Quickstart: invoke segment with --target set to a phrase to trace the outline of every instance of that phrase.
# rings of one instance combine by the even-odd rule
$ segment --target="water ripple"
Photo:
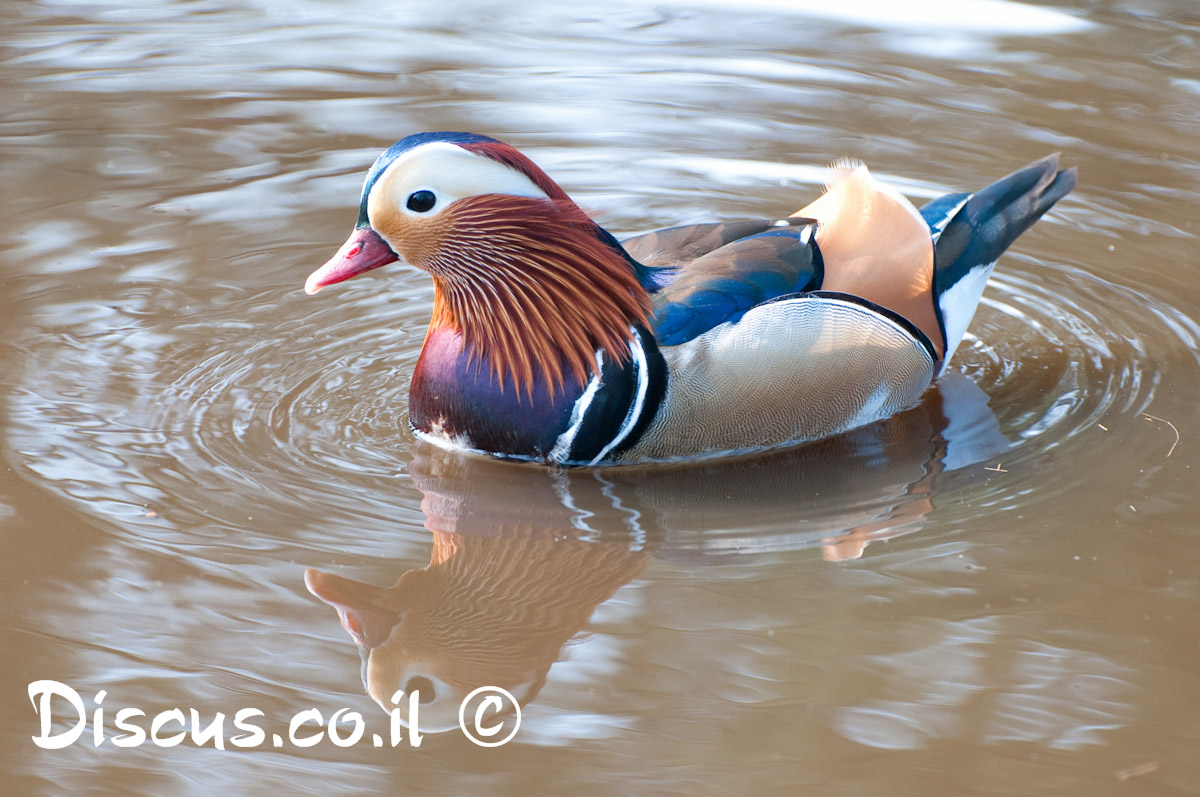
[[[335,301],[305,300],[292,291],[224,292],[225,309],[202,311],[170,285],[146,286],[99,312],[81,313],[71,301],[44,309],[48,317],[60,320],[62,336],[29,343],[33,363],[11,409],[12,443],[29,469],[94,514],[143,515],[165,498],[212,521],[234,523],[247,515],[286,516],[299,500],[326,519],[359,515],[422,522],[407,473],[413,441],[406,422],[407,386],[424,332],[430,290],[422,273],[398,270],[382,277],[398,284],[389,294],[369,280],[345,286]],[[1042,458],[1061,449],[1107,457],[1118,438],[1106,439],[1103,429],[1149,409],[1169,359],[1196,358],[1197,322],[1168,304],[1071,267],[1053,267],[1013,254],[994,277],[953,368],[981,387],[1012,450],[1004,452],[1004,470],[1028,473],[990,486],[967,485],[974,503],[1023,505],[1035,500],[1024,488]],[[882,491],[836,481],[812,484],[810,494],[823,496],[823,511],[809,506],[804,540],[764,539],[783,524],[795,531],[793,510],[783,518],[750,512],[721,532],[710,529],[702,547],[743,549],[755,539],[765,550],[806,544],[880,514],[883,494],[907,495],[937,457],[937,421],[906,432],[903,417],[883,432],[867,430],[836,448],[805,447],[771,463],[801,485],[813,471],[885,466],[895,484]],[[720,510],[683,497],[708,477],[667,475],[610,478],[628,492],[619,499],[640,509],[677,503]],[[659,525],[678,533],[714,522],[698,508],[686,516],[659,513]],[[923,440],[925,451],[895,447],[896,432]],[[1145,436],[1124,446],[1157,446],[1163,441]],[[941,411],[929,397],[915,414]],[[177,317],[151,313],[151,307],[180,309]],[[813,468],[820,457],[838,461],[841,466]],[[751,476],[726,476],[748,484]]]

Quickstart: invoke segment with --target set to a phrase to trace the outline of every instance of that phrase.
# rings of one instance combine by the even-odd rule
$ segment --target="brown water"
[[[465,793],[1163,794],[1200,792],[1200,409],[1200,275],[1195,222],[1200,176],[1200,12],[1192,2],[1079,2],[1031,7],[994,0],[883,4],[780,2],[431,3],[127,3],[50,1],[4,4],[0,133],[4,455],[0,592],[10,608],[0,630],[2,794],[346,793],[359,790]],[[914,411],[839,439],[768,457],[692,468],[559,473],[456,457],[415,442],[405,424],[407,384],[430,310],[428,278],[399,265],[308,299],[299,287],[350,231],[363,172],[381,148],[415,130],[485,131],[520,146],[618,234],[687,221],[789,213],[819,191],[822,163],[857,156],[915,198],[977,187],[1051,150],[1080,167],[1080,187],[1004,257],[948,380]],[[45,678],[72,686],[90,714],[102,689],[106,739],[43,750],[27,684]],[[115,714],[124,706],[156,713],[195,707],[204,725],[225,714],[225,744],[116,747]],[[509,744],[484,750],[452,726],[456,700],[482,682],[508,687],[526,704]],[[355,639],[363,644],[372,694],[421,685],[436,692],[421,747],[370,744],[389,722],[365,688]],[[288,719],[307,709],[359,711],[368,731],[357,746],[290,744]],[[256,706],[266,742],[238,750],[233,714]],[[56,698],[52,734],[75,726],[67,702]]]

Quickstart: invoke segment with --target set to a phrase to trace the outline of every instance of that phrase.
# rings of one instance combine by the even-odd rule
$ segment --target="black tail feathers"
[[[1002,253],[1052,206],[1076,186],[1077,168],[1058,170],[1058,154],[1054,154],[1030,164],[972,195],[947,223],[935,247],[935,271],[943,271],[942,279],[936,281],[948,287],[973,268],[995,262]]]
[[[934,237],[934,262],[933,285],[936,312],[945,342],[944,363],[950,360],[974,313],[994,264],[1001,254],[1051,207],[1076,186],[1076,168],[1058,170],[1058,155],[1054,154],[1030,164],[972,195],[956,194],[934,200],[922,210]]]

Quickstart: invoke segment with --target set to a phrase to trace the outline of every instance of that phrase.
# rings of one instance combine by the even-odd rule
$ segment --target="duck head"
[[[307,278],[307,294],[401,259],[433,276],[435,296],[430,330],[446,327],[461,335],[462,346],[488,363],[494,379],[531,393],[537,373],[552,390],[560,388],[568,375],[583,383],[596,371],[596,351],[603,350],[617,360],[627,359],[631,325],[643,322],[649,310],[649,296],[637,277],[637,266],[610,235],[597,225],[539,167],[511,146],[480,134],[420,133],[399,141],[380,155],[366,176],[355,230],[335,256]]]

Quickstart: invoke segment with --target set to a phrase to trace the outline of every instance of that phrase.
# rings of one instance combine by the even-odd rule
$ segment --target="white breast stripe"
[[[568,428],[558,437],[554,446],[548,456],[550,460],[561,463],[566,461],[575,438],[579,431],[588,410],[600,385],[600,376],[603,366],[603,350],[596,350],[596,370],[583,394],[578,398],[573,407]]]
[[[631,327],[632,339],[630,348],[632,356],[631,365],[634,369],[637,382],[637,393],[622,424],[615,437],[587,464],[594,465],[603,460],[605,456],[628,436],[641,417],[650,381],[650,375],[642,339],[637,329]]]

